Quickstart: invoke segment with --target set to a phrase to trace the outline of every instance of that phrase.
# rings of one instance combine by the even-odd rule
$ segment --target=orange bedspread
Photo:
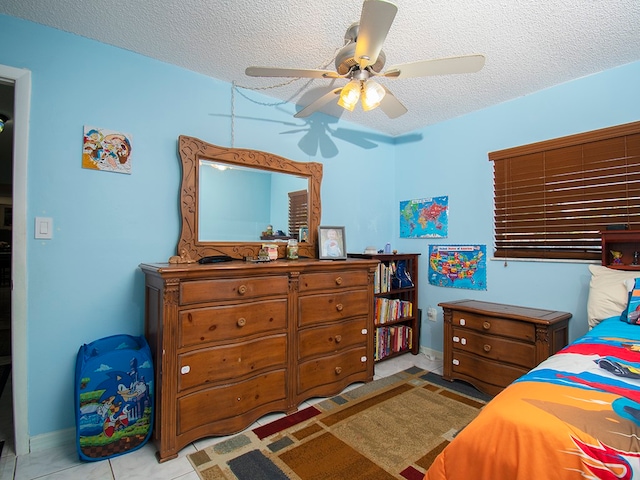
[[[573,479],[640,479],[640,326],[626,324],[616,319],[609,319],[514,383],[494,398],[471,424],[465,427],[437,458],[425,476],[426,480],[484,479],[488,480]]]

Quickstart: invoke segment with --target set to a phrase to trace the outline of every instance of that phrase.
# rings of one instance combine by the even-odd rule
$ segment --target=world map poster
[[[442,196],[425,199],[402,201],[400,203],[400,238],[446,238],[448,234],[448,196]]]
[[[428,275],[429,283],[437,286],[478,290],[486,290],[486,245],[461,245],[449,246],[429,245],[429,262]]]

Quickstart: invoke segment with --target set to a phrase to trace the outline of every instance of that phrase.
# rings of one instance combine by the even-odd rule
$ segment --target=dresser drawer
[[[208,383],[214,383],[231,379],[235,379],[270,368],[284,368],[286,362],[287,344],[285,333],[278,335],[241,343],[203,349],[178,356],[178,392]]]
[[[316,295],[309,295],[299,298],[299,326],[306,326],[316,324],[320,322],[327,322],[345,319],[355,316],[367,315],[369,310],[368,293],[366,290],[357,290],[339,293]]]
[[[278,370],[242,382],[222,385],[179,397],[177,403],[177,433],[182,434],[200,426],[211,424],[241,415],[259,407],[286,399],[286,370]]]
[[[208,280],[196,280],[180,282],[180,305],[186,305],[195,303],[231,300],[241,300],[267,296],[286,295],[288,291],[288,276],[264,276],[266,277],[227,278]]]
[[[358,271],[348,271],[321,273],[317,273],[301,274],[299,278],[299,291],[302,292],[332,288],[338,289],[343,288],[348,288],[356,286],[366,286],[368,283],[368,272],[364,270]]]
[[[458,351],[462,351],[475,354],[485,358],[517,365],[525,368],[530,369],[536,366],[536,353],[534,344],[520,342],[505,338],[479,333],[472,330],[458,327],[453,327],[453,333],[452,344],[455,356]]]
[[[487,334],[499,335],[529,342],[535,343],[535,325],[532,323],[493,317],[468,312],[458,311],[453,311],[452,322],[452,326],[462,326],[466,328]]]
[[[241,303],[237,305],[229,305],[188,309],[179,311],[179,348],[209,342],[228,341],[260,333],[264,334],[285,329],[287,325],[287,298],[266,301]]]
[[[333,384],[344,378],[357,373],[366,372],[367,366],[367,351],[366,347],[360,347],[338,354],[304,362],[299,365],[297,381],[298,393],[300,394],[308,390],[319,386]]]
[[[324,355],[334,353],[356,346],[366,346],[367,342],[367,318],[363,317],[355,320],[312,328],[308,328],[300,332],[298,336],[298,358],[303,359],[319,355]]]
[[[467,353],[454,350],[452,354],[452,370],[456,378],[466,377],[480,380],[480,381],[502,388],[506,387],[515,380],[529,371],[527,368],[519,368],[514,366],[502,364],[489,359],[476,356]]]

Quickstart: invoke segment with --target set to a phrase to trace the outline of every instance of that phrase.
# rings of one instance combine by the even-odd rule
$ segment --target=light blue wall
[[[399,222],[394,221],[395,242],[401,251],[421,253],[419,303],[424,310],[420,345],[442,352],[443,338],[442,312],[437,303],[467,298],[566,311],[574,314],[570,324],[570,340],[575,339],[587,331],[586,310],[589,278],[588,265],[577,263],[519,262],[487,261],[487,291],[477,291],[433,286],[428,283],[428,245],[485,244],[489,258],[493,250],[493,163],[488,160],[489,152],[587,131],[640,120],[640,61],[548,89],[422,130],[424,140],[418,144],[397,145],[396,154],[396,204],[403,200],[449,195],[449,231],[447,239],[399,239]],[[437,323],[426,320],[426,309],[429,305],[438,309]]]
[[[115,333],[142,334],[144,278],[138,268],[140,262],[164,261],[174,254],[179,231],[177,136],[184,134],[224,146],[233,146],[262,150],[296,160],[323,162],[322,224],[345,226],[348,251],[361,252],[368,244],[381,248],[387,241],[400,251],[421,251],[420,306],[436,305],[441,301],[469,297],[573,311],[572,336],[585,332],[587,266],[578,264],[508,263],[488,262],[488,291],[478,292],[432,287],[426,283],[427,240],[398,240],[398,201],[447,194],[450,200],[449,238],[440,243],[485,243],[490,250],[492,234],[492,177],[488,151],[639,119],[638,99],[630,87],[639,80],[639,63],[600,74],[425,129],[402,139],[394,139],[321,114],[306,120],[294,120],[295,107],[244,89],[235,93],[235,123],[231,122],[232,85],[128,52],[0,14],[0,30],[8,43],[0,52],[0,64],[32,71],[31,115],[28,168],[28,349],[29,435],[33,436],[73,427],[73,374],[76,353],[81,344]],[[83,124],[130,133],[133,138],[132,176],[81,169]],[[424,321],[422,344],[437,351],[442,349],[441,314],[436,324]],[[33,239],[33,217],[50,216],[54,221],[54,239],[47,241]]]
[[[178,190],[181,174],[177,152],[177,137],[183,133],[222,146],[231,146],[231,85],[226,83],[80,37],[0,14],[0,30],[7,43],[0,51],[0,64],[32,71],[32,85],[28,167],[28,315],[27,321],[28,355],[29,436],[33,436],[74,427],[73,401],[75,356],[80,345],[115,333],[138,334],[143,333],[144,279],[137,266],[142,262],[164,262],[174,253],[179,234]],[[236,93],[235,146],[262,150],[299,161],[315,161],[324,163],[322,222],[347,226],[349,248],[359,252],[369,243],[385,243],[394,212],[388,199],[389,181],[381,172],[393,171],[394,149],[391,139],[324,116],[307,121],[293,119],[294,105],[262,106],[274,100],[252,92]],[[129,133],[133,139],[131,176],[81,169],[82,137],[84,124]],[[382,140],[365,152],[355,144],[329,134],[327,127],[356,131]],[[35,216],[53,217],[54,239],[46,241],[32,239]],[[372,196],[370,191],[381,191],[386,195]],[[321,141],[325,150],[314,149]]]
[[[198,218],[198,231],[199,239],[205,241],[213,239],[220,241],[256,241],[271,221],[271,175],[261,172],[233,169],[221,171],[209,166],[199,167]],[[246,190],[243,194],[239,195],[242,190]]]

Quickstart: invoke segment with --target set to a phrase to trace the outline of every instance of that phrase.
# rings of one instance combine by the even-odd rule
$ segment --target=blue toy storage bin
[[[102,460],[133,451],[143,446],[152,434],[153,410],[153,370],[151,352],[148,344],[143,336],[114,335],[84,345],[79,349],[76,361],[75,390],[76,443],[80,459],[90,461]]]

